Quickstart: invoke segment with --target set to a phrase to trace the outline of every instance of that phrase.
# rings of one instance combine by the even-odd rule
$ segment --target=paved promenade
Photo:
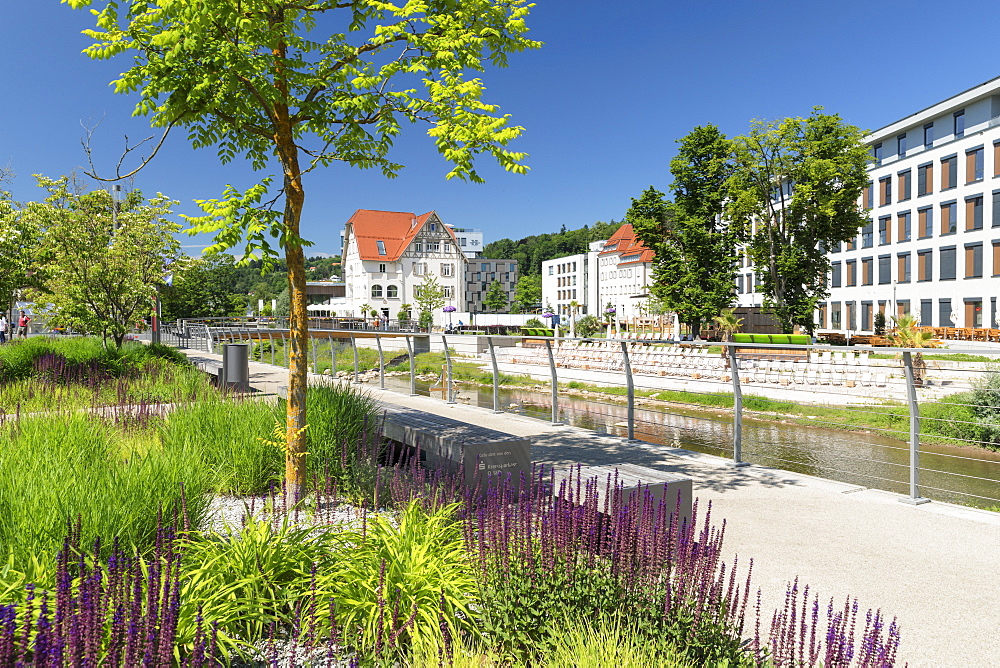
[[[600,465],[626,462],[690,476],[701,504],[711,500],[714,521],[726,520],[725,549],[739,556],[742,567],[753,557],[753,585],[762,590],[764,625],[769,623],[770,611],[782,604],[786,583],[797,577],[820,595],[824,605],[832,597],[841,604],[847,595],[858,597],[861,609],[875,608],[898,618],[903,632],[899,660],[915,667],[966,666],[1000,666],[1000,650],[997,640],[1000,623],[1000,586],[996,575],[1000,558],[1000,514],[936,502],[915,506],[903,504],[899,495],[758,466],[736,469],[720,458],[655,444],[627,444],[623,439],[512,414],[497,414],[474,406],[445,404],[441,399],[409,396],[377,389],[377,384],[369,389],[378,400],[425,411],[533,439],[533,458],[537,463]],[[286,383],[286,369],[251,362],[251,384],[270,393]],[[190,352],[192,358],[217,359],[221,356]]]

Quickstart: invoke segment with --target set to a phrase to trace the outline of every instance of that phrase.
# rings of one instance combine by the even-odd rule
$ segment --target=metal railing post
[[[414,355],[414,344],[411,340],[411,336],[405,336],[408,352],[410,372],[410,396],[417,396],[416,387],[415,362]]]
[[[551,400],[552,404],[551,425],[562,425],[558,418],[558,381],[555,363],[552,349],[551,340],[547,339],[545,341],[549,363],[551,376]]]
[[[446,359],[447,375],[447,385],[446,389],[447,399],[446,403],[451,404],[455,404],[454,392],[453,375],[452,362],[448,348],[446,336],[442,333],[442,340]]]
[[[284,365],[287,369],[290,365],[290,357],[289,342],[286,337],[284,332],[282,332],[283,350],[284,361]]]
[[[337,371],[336,368],[336,350],[333,341],[332,335],[328,335],[328,342],[330,347],[331,367],[331,377],[336,378]]]
[[[915,377],[911,352],[902,352],[907,388],[907,395],[910,418],[910,438],[909,489],[909,497],[900,500],[904,503],[917,505],[929,502],[931,500],[920,496],[918,483],[919,471],[919,443],[920,427],[919,406],[917,400]]]
[[[206,352],[210,353],[214,353],[214,346],[213,337],[210,329],[208,325],[204,325],[206,333]]]
[[[316,338],[311,336],[310,338],[312,358],[313,374],[319,373],[318,369],[317,350]]]
[[[358,350],[355,336],[351,333],[350,337],[353,354],[353,367],[354,383],[360,383],[359,374],[359,365]]]
[[[624,365],[624,372],[626,381],[627,399],[627,441],[631,443],[635,442],[639,442],[635,437],[635,401],[634,386],[628,351],[628,342],[620,341]]]
[[[738,363],[735,346],[731,343],[724,343],[729,361],[733,390],[734,403],[733,408],[733,466],[738,467],[748,466],[750,463],[742,461],[742,413],[743,405]]]
[[[504,412],[499,409],[499,374],[497,361],[492,337],[488,336],[487,340],[489,348],[492,366],[493,392],[493,413],[500,413]]]
[[[276,347],[274,343],[274,333],[269,331],[269,344],[271,356],[271,366],[275,365],[275,354],[276,356],[275,349]]]
[[[380,339],[380,335],[376,333],[375,336],[378,350],[379,364],[379,373],[380,389],[385,390],[384,355]]]

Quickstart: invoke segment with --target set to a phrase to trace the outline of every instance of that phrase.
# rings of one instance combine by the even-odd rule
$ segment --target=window
[[[938,326],[943,327],[952,327],[956,325],[952,320],[952,314],[951,299],[939,299],[938,306],[939,304],[939,321]]]
[[[841,329],[841,302],[831,302],[830,309],[831,329]]]
[[[993,277],[1000,276],[1000,241],[994,241],[992,244],[992,264],[993,266],[992,273]]]
[[[975,196],[966,199],[966,231],[981,230],[983,227],[983,200],[982,196]]]
[[[846,262],[846,286],[851,287],[856,286],[857,282],[856,269],[856,260],[851,260]]]
[[[836,288],[841,287],[841,262],[833,262],[831,266],[831,287]]]
[[[550,265],[549,268],[549,275],[554,275],[554,269],[555,269],[554,265]]]
[[[1000,176],[1000,141],[994,143],[994,177]]]
[[[984,177],[984,147],[979,147],[966,152],[966,183],[973,183],[977,181],[981,181]]]
[[[932,250],[924,250],[918,252],[917,282],[924,282],[932,280],[933,259]]]
[[[891,255],[883,255],[878,257],[878,284],[887,284],[891,283]]]
[[[855,250],[857,242],[856,237],[853,237],[846,242],[846,250],[849,251]]]
[[[449,299],[454,298],[454,290],[453,286],[449,286],[445,285],[447,286],[442,286],[443,294],[444,298]]]
[[[873,186],[872,182],[869,182],[862,192],[862,208],[867,210],[873,208],[872,199],[873,201]]]
[[[965,121],[964,110],[961,110],[953,114],[954,135],[956,139],[964,137],[965,129]]]
[[[879,219],[879,241],[880,245],[885,245],[891,243],[891,227],[890,225],[891,217],[884,217]]]
[[[897,185],[898,201],[904,201],[910,199],[911,195],[911,170],[907,170],[897,174]]]
[[[958,184],[957,171],[957,156],[950,156],[941,160],[942,165],[941,184],[941,190],[944,190],[956,187]]]
[[[965,245],[965,278],[982,278],[983,274],[983,246],[981,242],[974,244]]]
[[[897,279],[899,283],[907,283],[911,280],[910,276],[911,258],[910,253],[902,253],[897,255]]]
[[[443,277],[449,277],[453,276],[454,270],[454,265],[449,263],[442,263],[440,266],[440,275]]]
[[[942,247],[939,252],[940,254],[940,280],[955,280],[956,276],[956,247],[952,246],[948,247]]]
[[[386,273],[387,267],[386,263],[380,263],[378,273]]]
[[[933,300],[929,299],[922,299],[920,305],[920,326],[924,326],[927,327],[932,326],[932,322]]]
[[[826,304],[820,304],[817,309],[817,313],[816,320],[815,324],[817,329],[825,329],[826,325],[827,317],[826,319],[827,312],[827,308]]]
[[[873,274],[874,262],[872,257],[862,259],[862,285],[869,286],[873,284]]]
[[[441,251],[441,245],[439,241],[432,241],[427,243],[427,248],[428,252],[436,253]]]
[[[418,241],[413,243],[413,248],[414,252],[418,253],[422,253],[424,251],[423,244],[423,243]]]
[[[855,302],[851,301],[852,302],[845,302],[847,321],[847,328],[851,330],[856,330],[857,328]]]
[[[386,255],[386,250],[385,246],[384,241],[379,240],[375,243],[377,244],[378,253],[381,257]]]
[[[869,248],[873,246],[873,222],[869,221],[862,229],[862,248]]]
[[[427,268],[427,264],[422,262],[418,262],[413,264],[413,274],[417,276],[421,276],[426,274]]]
[[[905,157],[907,149],[907,138],[905,133],[897,136],[897,153],[899,158]]]
[[[910,313],[910,303],[908,299],[901,299],[897,301],[897,316],[905,315]]]
[[[965,326],[978,328],[982,326],[982,316],[983,312],[981,300],[976,298],[967,298],[964,300],[965,312]]]
[[[392,299],[398,298],[398,286],[394,285],[389,285],[386,289],[386,297]]]
[[[743,275],[741,274],[736,276],[736,284],[737,294],[743,294],[744,290]]]
[[[878,142],[873,148],[873,154],[874,162],[876,166],[881,165],[882,161],[882,144]]]
[[[459,237],[459,244],[462,248],[467,246],[467,238],[463,237]]]
[[[918,238],[923,239],[933,236],[933,209],[929,207],[918,211]]]
[[[917,192],[918,196],[923,196],[933,192],[933,164],[929,163],[918,167],[918,173]]]
[[[1000,227],[1000,190],[992,192],[992,227]]]
[[[954,234],[957,230],[956,207],[955,201],[941,204],[941,235]]]
[[[897,236],[899,242],[905,242],[910,240],[911,236],[911,217],[910,212],[905,212],[897,214]],[[891,242],[891,239],[887,239],[886,243]]]
[[[383,294],[383,290],[382,286],[378,284],[374,284],[371,288],[371,298],[382,298]]]
[[[887,177],[879,180],[879,205],[884,206],[891,203],[891,177]]]
[[[430,231],[434,232],[437,231],[436,224],[437,223],[431,223],[430,226]]]
[[[934,138],[934,128],[933,123],[928,123],[923,126],[923,135],[924,141],[923,141],[925,148],[931,148],[933,144]]]
[[[873,302],[862,302],[861,316],[862,314],[861,323],[861,329],[869,332],[872,328]]]

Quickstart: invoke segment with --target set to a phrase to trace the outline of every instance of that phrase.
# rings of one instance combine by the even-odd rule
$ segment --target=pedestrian
[[[19,313],[18,326],[18,336],[25,338],[27,337],[28,329],[28,325],[31,319],[22,309]]]
[[[0,313],[0,344],[6,343],[8,336],[10,325],[7,319],[5,314]]]

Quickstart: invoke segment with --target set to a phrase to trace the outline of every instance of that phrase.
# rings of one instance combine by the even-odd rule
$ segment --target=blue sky
[[[923,2],[783,0],[678,2],[634,0],[616,5],[592,0],[540,0],[529,19],[533,37],[546,43],[541,50],[514,55],[508,69],[486,72],[487,100],[498,103],[527,131],[513,148],[530,153],[527,176],[510,175],[481,161],[485,185],[443,180],[448,167],[418,125],[397,143],[396,158],[408,167],[397,180],[385,180],[379,173],[336,166],[313,173],[308,180],[302,232],[318,252],[337,252],[343,222],[358,208],[424,212],[435,209],[446,223],[484,229],[487,241],[580,227],[598,220],[621,220],[632,198],[650,184],[666,191],[671,181],[668,168],[677,140],[696,125],[713,122],[729,135],[745,131],[751,119],[804,115],[817,104],[864,128],[875,129],[1000,74],[990,25],[996,14],[995,2],[969,0],[957,5]],[[80,53],[89,41],[79,31],[90,26],[90,16],[50,0],[3,0],[0,10],[0,40],[4,55],[0,76],[5,101],[0,107],[0,164],[9,164],[18,175],[12,188],[16,200],[41,198],[31,173],[57,176],[87,165],[80,143],[84,126],[100,122],[93,146],[99,170],[113,170],[126,134],[132,142],[153,134],[141,119],[130,118],[135,99],[113,94],[107,84],[129,65],[127,59],[95,63]],[[135,182],[147,195],[159,191],[181,201],[178,212],[198,213],[191,200],[218,197],[227,183],[243,188],[259,179],[246,165],[220,165],[212,149],[193,150],[177,132]]]

